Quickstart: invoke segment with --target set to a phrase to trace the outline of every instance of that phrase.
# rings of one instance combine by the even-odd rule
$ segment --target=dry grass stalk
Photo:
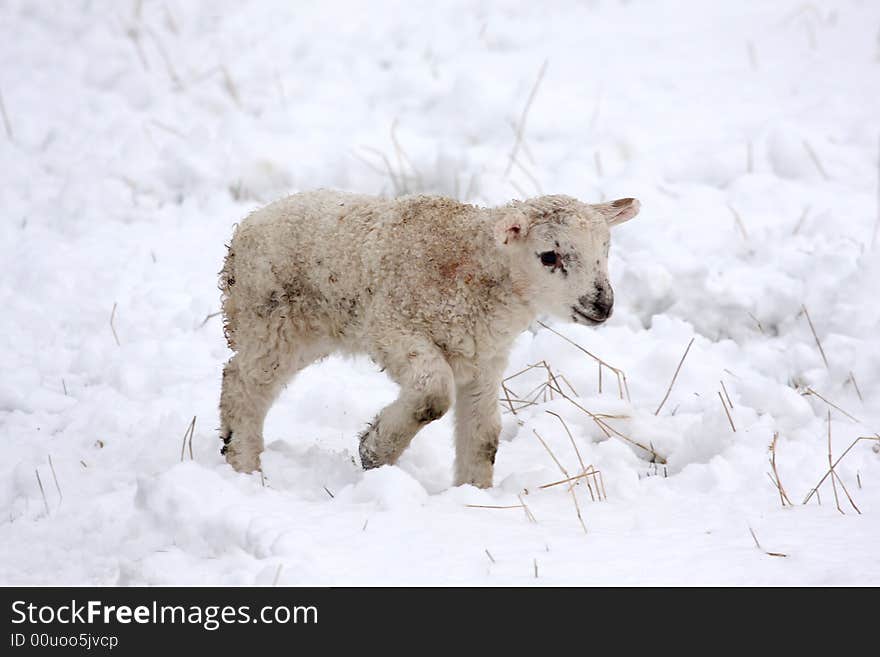
[[[844,513],[840,506],[835,482],[836,474],[834,471],[834,467],[832,457],[831,432],[831,418],[830,409],[827,412],[827,420],[828,430],[827,434],[828,440],[828,457],[829,469],[832,475],[831,478],[832,487],[834,494],[835,501],[838,511],[842,514]]]
[[[781,504],[783,507],[787,506],[793,506],[781,482],[776,465],[776,448],[779,435],[778,432],[774,432],[774,436],[770,445],[770,461],[772,472],[771,479],[779,492]]]
[[[492,555],[491,554],[488,550],[489,549],[484,549],[485,554],[486,554],[489,559],[491,563],[495,564],[496,562]]]
[[[737,431],[736,429],[730,413],[722,395],[719,390],[717,393],[724,409],[728,419],[733,432]]]
[[[186,430],[182,441],[180,461],[183,462],[187,443],[189,446],[189,455],[191,460],[194,460],[192,448],[192,438],[196,420],[196,416],[193,417]]]
[[[602,417],[589,411],[573,399],[560,390],[556,390],[564,399],[588,415],[599,427],[608,438],[613,434],[627,442],[651,454],[652,462],[666,464],[666,459],[656,452],[653,448],[635,440],[613,427],[602,419]]]
[[[559,378],[565,383],[575,396],[579,397],[580,395],[566,378],[562,373],[558,374]]]
[[[753,529],[749,526],[748,528],[755,543],[757,548],[762,551],[764,551],[763,550],[761,546]]]
[[[861,423],[858,419],[847,412],[839,406],[818,393],[812,388],[807,388],[803,395],[805,396],[812,395],[817,397],[828,405],[837,410],[847,417],[856,422]]]
[[[58,480],[57,476],[52,459],[51,455],[48,455],[48,461],[53,478],[56,489],[59,496],[59,506],[63,500],[63,496]]]
[[[220,70],[222,74],[224,89],[239,109],[243,107],[240,94],[239,94],[238,89],[228,69],[225,65],[221,65]]]
[[[64,395],[67,396],[68,396],[68,392],[66,387],[66,383],[63,377],[61,379],[63,390]]]
[[[523,508],[523,504],[511,505],[484,505],[466,504],[465,507],[468,508],[473,508],[496,509],[506,509]]]
[[[3,99],[2,93],[0,93],[0,116],[2,116],[5,131],[9,140],[13,141],[14,137],[12,127],[5,106]]]
[[[822,177],[825,181],[829,181],[830,179],[815,151],[807,140],[803,140],[802,144]]]
[[[624,391],[626,395],[626,400],[631,401],[625,373],[622,370],[611,365],[606,361],[591,352],[561,333],[540,321],[536,321],[539,325],[545,328],[575,347],[599,364],[601,378],[601,369],[603,366],[614,372],[617,377],[620,400],[624,400]]]
[[[504,173],[505,177],[509,176],[510,172],[523,141],[525,126],[530,108],[534,100],[541,82],[545,74],[549,60],[545,60],[540,69],[538,75],[529,95],[519,120],[516,125],[515,138],[514,144],[510,154],[508,163]]]
[[[734,406],[723,381],[723,379],[720,383],[722,389],[727,403],[731,410],[733,407]]]
[[[538,578],[538,566],[536,558],[534,560],[533,558],[534,576],[536,578]]]
[[[324,490],[332,500],[333,498],[334,500],[335,496],[326,486],[322,486]]]
[[[782,553],[765,551],[760,544],[756,535],[753,529],[749,526],[748,528],[757,548],[762,552],[769,556],[778,557],[786,557],[789,555]]]
[[[599,501],[607,498],[604,486],[604,481],[601,472],[592,465],[588,465],[581,473],[568,478],[546,484],[539,486],[541,490],[568,483],[570,488],[580,480],[585,479],[589,485],[589,478],[592,477],[596,487],[596,493]],[[598,499],[594,496],[593,501]],[[592,489],[590,489],[592,495]]]
[[[743,237],[746,241],[750,240],[744,224],[740,215],[736,209],[732,205],[728,203],[727,206],[731,212],[739,229]]]
[[[556,417],[562,424],[575,451],[579,463],[581,467],[581,473],[586,473],[586,466],[583,460],[572,434],[562,416],[552,411],[546,410],[547,413]],[[596,500],[588,478],[586,482],[592,499]],[[568,488],[571,488],[574,484]]]
[[[792,232],[793,235],[797,234],[801,228],[809,213],[811,205],[805,206],[801,216],[800,217]]]
[[[834,470],[840,462],[852,449],[857,443],[864,440],[871,441],[877,441],[880,445],[880,435],[876,436],[863,436],[857,437],[837,459],[832,463],[830,467],[815,486],[811,490],[805,498],[802,504],[807,504],[815,494],[820,504],[819,489],[826,479],[833,474],[842,485],[842,481]],[[857,507],[853,504],[854,508],[858,511]]]
[[[210,319],[211,319],[222,314],[222,311],[216,311],[218,312],[211,313],[207,315],[199,326],[198,328],[200,329],[204,327]]]
[[[765,333],[763,326],[759,320],[751,313],[747,312],[749,316],[755,323],[762,334],[766,334]]]
[[[115,327],[115,315],[118,303],[114,302],[111,312],[110,320],[110,324],[111,330],[117,346],[121,346]]]
[[[272,585],[273,587],[278,585],[278,584],[283,567],[283,564],[279,563],[278,567],[275,574]]]
[[[678,364],[671,381],[664,396],[653,415],[657,416],[670,395],[672,389],[682,366],[685,359],[688,354],[691,347],[695,340],[695,338],[691,338],[685,350],[683,355]]]
[[[38,483],[47,516],[50,515],[50,512],[48,503],[42,482],[39,473],[38,469],[35,469],[35,473]]]
[[[527,518],[530,522],[537,523],[537,519],[536,518],[528,506],[522,498],[522,494],[518,494],[518,498],[526,515]]]
[[[527,406],[534,405],[542,393],[550,392],[558,395],[589,416],[608,439],[614,435],[651,454],[652,462],[666,463],[665,458],[661,456],[652,448],[631,438],[613,427],[604,420],[607,418],[624,419],[620,416],[615,416],[593,413],[580,404],[563,390],[559,384],[560,375],[555,374],[552,369],[546,361],[540,361],[521,370],[505,378],[501,383],[505,398],[499,401],[507,402],[509,398],[508,408],[515,416],[517,411]],[[544,369],[547,373],[547,380],[531,391],[525,398],[519,396],[506,384],[511,380],[533,369]],[[590,356],[610,369],[623,375],[622,371],[616,369],[587,352]],[[570,342],[568,338],[547,327],[551,331]],[[587,351],[572,341],[573,345],[586,352]],[[626,386],[625,376],[619,379]],[[514,403],[521,403],[519,407],[514,407]],[[621,400],[624,388],[621,388]],[[534,393],[534,398],[527,399]],[[628,386],[625,391],[628,397]]]
[[[534,429],[533,432],[547,451],[562,473],[565,478],[570,479],[570,476],[568,472],[560,462],[547,444],[537,432]],[[571,495],[579,522],[585,534],[588,533],[582,515],[574,487],[570,485],[568,491]]]
[[[852,383],[860,401],[864,401],[858,385],[855,379],[854,375],[851,370],[849,373],[849,379]]]
[[[810,317],[809,313],[805,305],[802,305],[802,310],[807,320],[815,341],[819,350],[821,356],[826,367],[829,368],[829,364],[822,346]]]

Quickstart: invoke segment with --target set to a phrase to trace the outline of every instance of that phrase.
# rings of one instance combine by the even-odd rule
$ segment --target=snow
[[[57,3],[9,0],[0,7],[0,89],[9,127],[0,132],[0,260],[7,266],[0,284],[0,440],[0,584],[414,584],[521,585],[664,584],[880,585],[880,457],[872,440],[859,441],[835,469],[862,514],[855,513],[838,481],[839,513],[829,478],[808,504],[800,504],[828,469],[828,410],[835,459],[858,437],[880,432],[880,245],[875,244],[880,122],[880,5],[856,0],[821,3],[586,2],[565,4],[448,2],[302,3],[232,0]],[[386,194],[408,191],[453,194],[474,203],[493,204],[540,192],[571,194],[589,202],[631,195],[642,200],[642,215],[614,231],[610,269],[618,303],[612,320],[596,329],[554,323],[554,328],[626,373],[631,401],[621,398],[609,369],[600,395],[595,362],[540,325],[520,337],[510,360],[510,374],[543,359],[579,392],[578,403],[666,458],[665,467],[619,437],[608,438],[586,414],[558,396],[505,416],[493,489],[451,488],[453,449],[449,416],[423,429],[397,465],[363,473],[355,464],[357,432],[397,391],[367,359],[331,358],[304,371],[285,391],[267,419],[264,476],[235,474],[219,456],[217,404],[222,363],[229,357],[219,324],[216,276],[233,224],[267,200],[316,186]],[[567,487],[538,488],[563,476],[533,432],[539,433],[570,475],[581,467],[561,423],[546,410],[564,416],[583,459],[601,471],[608,499],[592,501],[584,484],[574,488],[589,533],[582,531]],[[544,63],[515,167],[505,176],[515,130]],[[776,468],[794,507],[784,507],[769,477],[769,444],[777,431]],[[661,413],[654,413],[691,338],[694,343]],[[520,395],[542,382],[537,369],[510,381]],[[180,442],[194,415],[193,461]],[[733,430],[718,395],[722,380],[731,399]],[[807,308],[827,359],[825,365],[802,307]]]

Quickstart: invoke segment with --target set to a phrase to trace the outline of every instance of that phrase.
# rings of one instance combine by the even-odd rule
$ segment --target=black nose
[[[598,321],[603,321],[609,318],[613,311],[614,296],[612,288],[608,285],[604,285],[596,284],[593,295],[585,295],[579,299],[582,306],[589,309],[593,318]]]
[[[597,320],[607,320],[612,315],[613,309],[613,299],[605,300],[597,300],[590,305],[594,315]]]

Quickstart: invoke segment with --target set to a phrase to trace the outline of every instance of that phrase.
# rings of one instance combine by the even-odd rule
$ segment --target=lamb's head
[[[600,204],[586,204],[566,196],[544,196],[524,202],[517,202],[499,209],[500,215],[495,224],[495,233],[501,249],[508,255],[515,288],[541,313],[546,313],[579,323],[592,325],[602,323],[611,316],[613,305],[613,291],[608,277],[607,262],[611,227],[631,219],[638,213],[640,205],[636,199],[628,198]]]

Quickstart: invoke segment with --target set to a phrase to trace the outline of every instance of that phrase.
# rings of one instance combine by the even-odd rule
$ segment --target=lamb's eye
[[[553,251],[548,251],[540,254],[540,259],[543,265],[548,266],[556,266],[558,262],[558,254]]]

